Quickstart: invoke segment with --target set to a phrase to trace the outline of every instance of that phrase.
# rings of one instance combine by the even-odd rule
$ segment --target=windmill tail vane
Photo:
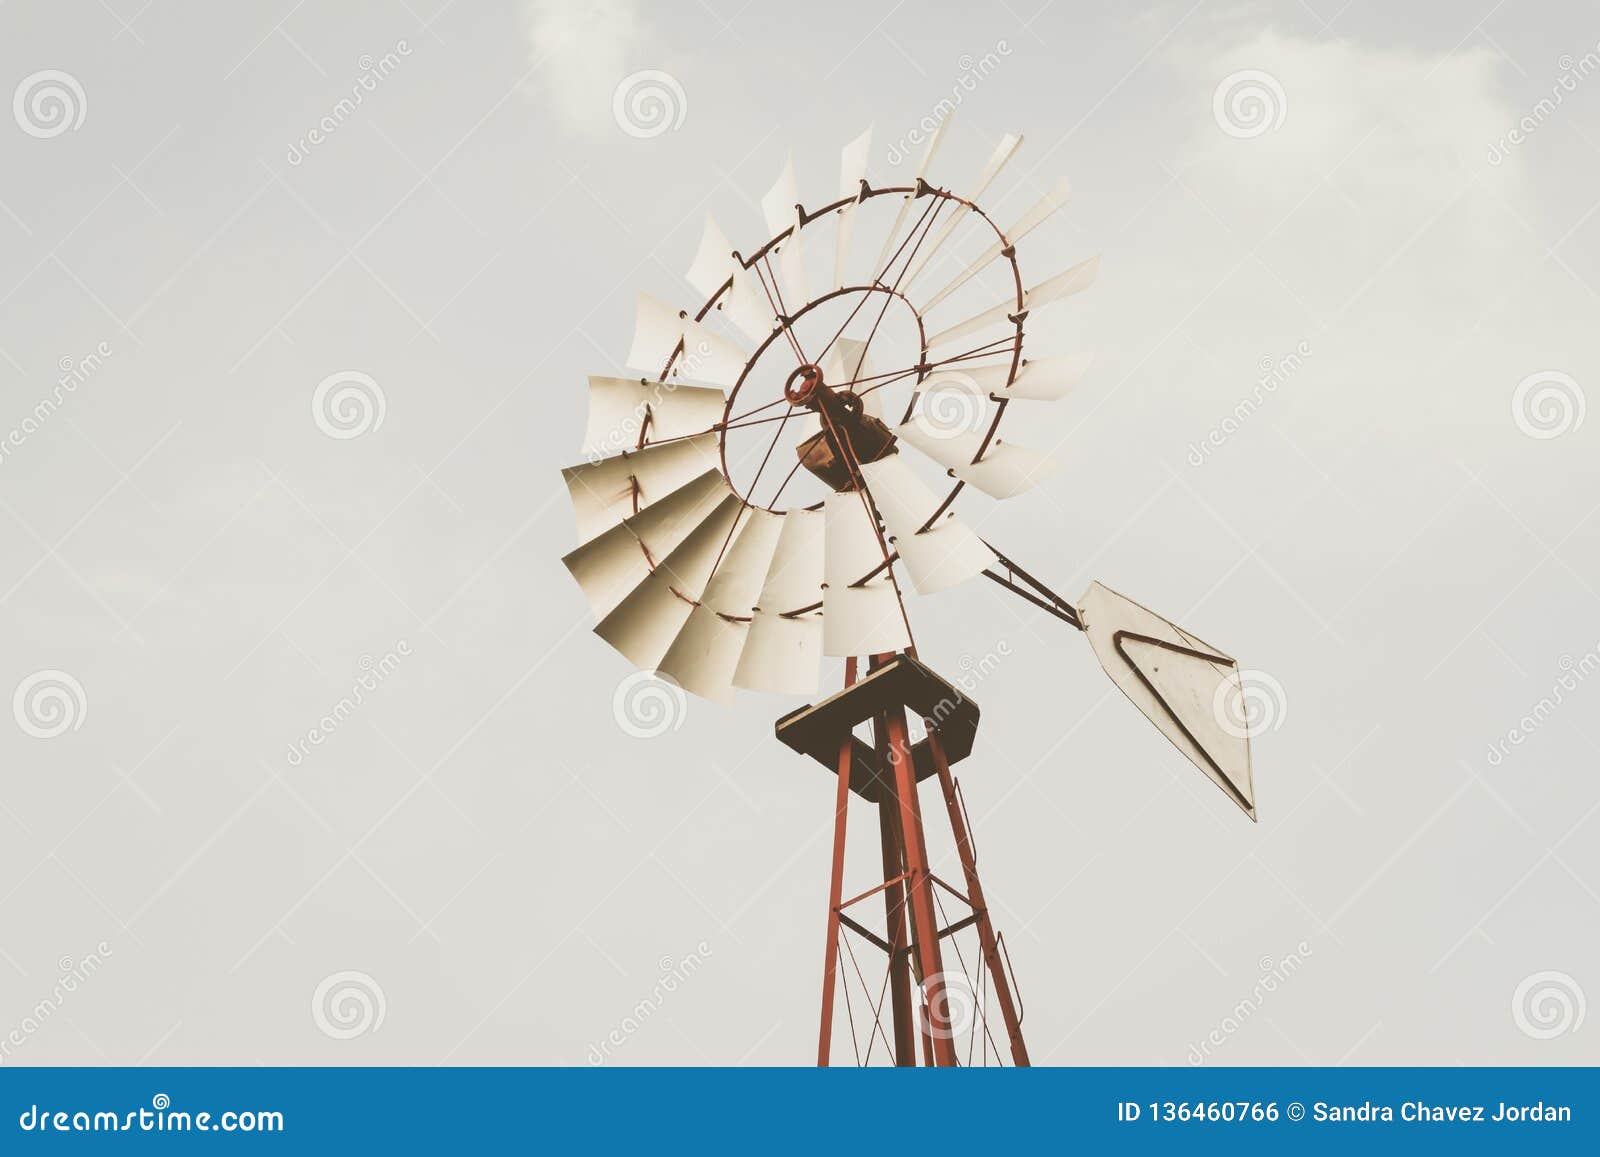
[[[563,558],[597,619],[596,632],[635,665],[724,705],[740,690],[809,697],[817,692],[824,658],[843,659],[843,689],[780,717],[776,737],[837,775],[818,1061],[831,1063],[835,1027],[847,1027],[856,1062],[952,1064],[1026,1063],[1020,992],[982,890],[964,797],[951,767],[971,754],[979,708],[920,658],[906,595],[930,596],[981,575],[1083,633],[1106,673],[1145,716],[1254,821],[1248,730],[1236,722],[1242,679],[1234,658],[1098,582],[1071,603],[995,548],[952,508],[967,489],[999,501],[1022,494],[1055,470],[1056,458],[999,436],[1006,413],[1062,402],[1093,362],[1089,353],[1024,357],[1025,331],[1096,280],[1097,257],[1030,285],[1020,268],[1017,245],[1069,199],[1063,179],[1003,228],[977,204],[1022,142],[1007,134],[962,194],[927,179],[950,119],[933,133],[910,184],[874,188],[865,175],[871,129],[842,150],[837,199],[811,211],[802,204],[792,159],[760,203],[769,239],[744,257],[710,217],[685,279],[703,299],[691,313],[641,292],[627,367],[648,377],[591,376],[584,462],[563,470],[582,544]],[[847,816],[864,805],[876,812],[883,880],[852,898],[843,893]],[[932,869],[919,783],[937,779],[935,811],[947,824],[960,877],[948,882]],[[883,957],[883,981],[875,988],[859,966],[858,947]],[[964,302],[967,315],[932,328],[927,315]],[[856,240],[882,235],[876,261],[863,267]]]

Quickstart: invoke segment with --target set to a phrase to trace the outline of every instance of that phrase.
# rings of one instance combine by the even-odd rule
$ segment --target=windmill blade
[[[808,694],[817,688],[821,661],[822,617],[814,612],[796,616],[789,613],[816,603],[822,598],[824,538],[824,516],[822,511],[795,509],[784,515],[776,547],[761,586],[750,629],[732,680],[736,687],[773,693]]]
[[[751,341],[759,343],[768,337],[777,323],[770,305],[756,287],[755,279],[736,258],[731,243],[712,217],[708,214],[699,246],[686,278],[694,288],[709,299],[729,285],[717,305],[723,314]]]
[[[708,298],[720,290],[738,263],[733,256],[734,247],[712,216],[707,214],[699,246],[685,278],[699,292]]]
[[[707,431],[722,421],[727,402],[726,394],[718,389],[632,379],[589,376],[589,418],[582,449],[590,455],[609,454],[635,447],[645,432],[651,442],[662,442]]]
[[[1049,401],[1059,401],[1082,377],[1093,363],[1093,354],[1084,353],[1035,359],[1025,359],[1020,363],[1015,380],[1007,385],[1011,364],[1009,359],[996,364],[939,371],[927,378],[920,386],[925,393],[969,383],[992,398]]]
[[[672,677],[686,690],[721,703],[732,702],[733,678],[750,629],[750,618],[781,533],[784,517],[756,507],[745,507],[733,541],[728,545],[700,600],[657,668]]]
[[[777,181],[761,200],[762,212],[770,233],[775,236],[789,229],[789,235],[774,248],[778,258],[778,278],[782,285],[783,297],[781,304],[786,312],[795,311],[810,299],[808,280],[806,273],[799,220],[799,195],[792,154]]]
[[[921,530],[940,504],[940,498],[920,482],[900,454],[893,454],[874,462],[860,465],[875,504],[918,593],[928,595],[968,580],[998,561],[995,555],[971,529],[947,511],[930,529]]]
[[[887,273],[886,267],[896,247],[896,241],[915,196],[907,193],[903,199],[873,268],[873,278],[883,278]],[[953,118],[953,114],[938,123],[929,140],[914,177],[910,184],[914,186],[924,178],[939,147],[950,122]]]
[[[1222,707],[1224,698],[1242,701],[1243,690],[1236,661],[1144,607],[1096,582],[1091,584],[1078,604],[1079,618],[1099,661],[1115,683],[1173,744],[1254,821],[1256,816],[1248,736],[1230,723]]]
[[[719,437],[714,431],[694,437],[623,452],[601,460],[565,468],[562,472],[574,508],[580,541],[587,542],[639,511],[653,504],[706,471],[719,466]]]
[[[855,196],[859,199],[861,182],[865,179],[873,129],[869,128],[844,148],[841,154],[839,197]],[[834,281],[833,288],[837,289],[844,286],[849,263],[850,248],[855,222],[856,202],[842,207],[837,213]]]
[[[970,210],[970,205],[962,203],[957,205],[938,233],[925,243],[921,254],[904,276],[901,286],[902,292],[908,292],[915,279],[948,240],[957,226]],[[976,203],[1023,142],[1020,134],[1006,134],[980,173],[974,187],[964,196],[967,201]]]
[[[1099,270],[1099,257],[1095,256],[1024,291],[1022,310],[1017,310],[1013,300],[1009,299],[968,319],[932,336],[928,341],[929,349],[948,344],[954,340],[992,325],[1008,322],[1021,311],[1032,312],[1078,293],[1092,285],[1097,278]]]
[[[725,498],[666,558],[597,625],[594,631],[642,670],[656,670],[699,599],[744,505],[736,495]]]
[[[997,240],[922,307],[922,313],[932,309],[1002,255],[1003,251],[1015,244],[1045,220],[1069,199],[1070,185],[1066,178],[1061,178],[1049,192],[1026,211],[1004,234],[1002,240]]]
[[[631,368],[659,376],[682,342],[682,353],[673,366],[673,375],[730,386],[737,382],[750,357],[735,344],[656,298],[641,291],[638,295],[634,338],[625,364]]]
[[[824,503],[823,654],[838,657],[877,654],[899,650],[911,645],[901,603],[887,569],[868,582],[852,585],[884,561],[874,522],[860,493],[852,492],[829,493]]]
[[[980,460],[973,462],[983,441],[981,433],[943,428],[928,422],[926,410],[921,410],[911,421],[894,429],[896,436],[947,468],[956,477],[995,498],[1009,498],[1026,491],[1060,467],[1054,458],[997,438],[992,440]]]
[[[605,618],[632,591],[650,575],[653,559],[664,559],[733,492],[720,470],[713,468],[566,555],[562,560],[588,600],[597,621]]]

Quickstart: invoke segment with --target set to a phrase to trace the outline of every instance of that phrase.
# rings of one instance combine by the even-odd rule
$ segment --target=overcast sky
[[[0,745],[0,1063],[586,1063],[614,1029],[608,1063],[806,1063],[814,1053],[834,780],[772,739],[772,721],[799,701],[743,693],[730,708],[691,698],[653,739],[628,733],[615,702],[632,669],[601,640],[560,558],[578,542],[558,468],[582,460],[586,375],[623,373],[637,290],[696,305],[684,278],[708,210],[746,252],[767,238],[758,203],[792,152],[803,204],[836,197],[839,148],[873,125],[872,181],[909,181],[917,126],[957,104],[930,180],[961,190],[1006,131],[1025,142],[984,203],[1009,221],[1066,175],[1073,200],[1020,248],[1029,283],[1099,253],[1101,281],[1037,327],[1040,352],[1095,351],[1095,368],[1065,400],[1029,411],[1026,441],[1061,454],[1062,472],[1017,500],[960,502],[997,546],[1070,598],[1100,579],[1240,657],[1269,711],[1253,751],[1260,824],[1252,825],[1115,691],[1076,632],[984,583],[911,603],[922,658],[951,677],[1000,655],[972,690],[984,720],[962,777],[987,891],[1019,978],[1035,1062],[1184,1064],[1212,1033],[1205,1063],[1600,1063],[1584,997],[1600,997],[1600,546],[1596,310],[1600,297],[1600,22],[1584,3],[883,3],[466,3],[60,5],[28,0],[0,8],[0,87],[15,95],[0,137],[0,683],[14,702]],[[634,120],[617,92],[641,73],[667,97],[667,124]],[[861,843],[847,883],[869,888],[876,850]],[[1294,955],[1294,974],[1261,996],[1261,976]]]

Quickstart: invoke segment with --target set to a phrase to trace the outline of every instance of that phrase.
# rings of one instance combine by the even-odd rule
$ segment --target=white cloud
[[[627,74],[651,64],[640,59],[645,27],[633,0],[593,0],[585,5],[568,0],[528,0],[526,18],[531,64],[538,67],[527,83],[527,88],[561,124],[574,131],[592,133],[612,130],[612,92]]]

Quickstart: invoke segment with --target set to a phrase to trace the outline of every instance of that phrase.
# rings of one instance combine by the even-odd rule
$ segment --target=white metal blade
[[[652,559],[665,559],[695,527],[705,520],[732,492],[719,468],[710,470],[568,554],[562,560],[585,595],[597,620],[603,619],[650,574]]]
[[[707,431],[721,422],[726,406],[726,394],[720,389],[682,385],[678,383],[589,376],[589,418],[584,440],[584,451],[592,455],[609,454],[636,447],[643,431],[652,444]]]
[[[1099,257],[1095,256],[1038,284],[1024,293],[1022,310],[1032,312],[1078,293],[1092,285],[1097,278],[1099,269]],[[930,349],[948,344],[957,339],[990,326],[1006,322],[1019,312],[1013,299],[1008,299],[932,336],[928,341]]]
[[[777,613],[757,611],[754,616],[733,678],[734,686],[745,689],[778,694],[809,695],[818,688],[822,653],[823,618],[819,612],[790,618]]]
[[[695,289],[708,298],[717,292],[724,284],[738,263],[733,258],[733,246],[713,218],[707,214],[701,240],[695,256],[685,277]]]
[[[1069,199],[1070,185],[1066,178],[1061,178],[1046,195],[1032,205],[1004,234],[1003,240],[996,241],[923,306],[922,312],[929,311],[1002,255],[1003,250],[1015,244],[1045,220]]]
[[[733,677],[751,624],[747,621],[735,621],[725,616],[751,617],[762,582],[776,547],[784,517],[758,508],[746,507],[735,535],[708,583],[700,602],[662,660],[658,670],[672,676],[685,690],[719,702],[730,702],[733,696]]]
[[[938,232],[926,243],[901,283],[901,292],[908,292],[913,282],[950,237],[959,223],[970,211],[968,204],[957,204]],[[1006,134],[980,173],[975,185],[965,196],[966,200],[976,204],[1024,139],[1018,134]]]
[[[859,492],[831,493],[824,502],[825,549],[824,553],[823,654],[840,657],[867,655],[900,650],[910,644],[900,601],[887,570],[860,586],[851,585],[883,562],[883,552],[876,533],[875,524]]]
[[[769,614],[783,615],[817,603],[821,597],[825,532],[823,511],[793,509],[784,515],[777,546],[758,596],[758,607]]]
[[[861,181],[865,178],[873,131],[870,127],[842,150],[840,172],[839,197],[859,197]],[[835,257],[834,288],[843,287],[847,275],[851,243],[855,222],[856,205],[852,203],[841,208],[837,213]]]
[[[969,383],[990,397],[1042,401],[1059,401],[1083,376],[1092,365],[1094,356],[1091,352],[1034,359],[1022,359],[1015,380],[1007,385],[1011,365],[1009,357],[999,363],[969,367],[959,363],[950,369],[937,371],[922,383],[924,393]]]
[[[892,254],[897,247],[897,239],[914,200],[914,194],[905,194],[872,271],[873,277],[885,279],[887,283],[892,282],[893,278],[886,278],[886,267]],[[913,180],[908,184],[915,185],[917,179],[924,178],[954,114],[939,122],[929,140]]]
[[[1099,661],[1115,683],[1178,749],[1220,787],[1252,820],[1256,819],[1249,741],[1218,707],[1224,698],[1244,696],[1236,662],[1157,614],[1096,582],[1081,597],[1078,609],[1083,628]]]
[[[650,506],[709,469],[719,469],[718,435],[710,433],[700,436],[624,452],[608,458],[563,469],[562,474],[572,500],[581,543],[589,541],[635,513]]]
[[[775,236],[787,229],[791,231],[789,236],[776,246],[777,272],[783,293],[782,308],[791,315],[809,300],[809,289],[804,260],[798,209],[799,195],[792,154],[777,181],[761,200],[762,212],[771,234]]]
[[[725,499],[697,528],[598,624],[594,631],[643,670],[657,669],[699,598],[743,504],[735,495]]]
[[[641,292],[638,296],[634,338],[626,363],[629,367],[659,377],[681,341],[683,345],[682,355],[673,363],[673,376],[725,385],[735,384],[749,359],[749,354],[732,342],[652,296]]]
[[[732,681],[737,687],[773,693],[808,694],[817,688],[821,660],[822,620],[816,612],[790,617],[785,613],[813,605],[822,598],[824,535],[824,513],[796,508],[782,516],[778,540],[758,596],[758,604]]]
[[[898,453],[861,466],[868,490],[918,593],[928,595],[960,583],[976,575],[997,561],[996,556],[969,527],[947,511],[926,532],[921,529],[937,508],[941,498],[923,484]]]
[[[925,413],[919,412],[911,421],[895,429],[896,436],[949,469],[958,478],[995,498],[1008,498],[1027,490],[1060,467],[1054,458],[997,438],[990,443],[980,461],[972,462],[982,442],[982,433],[940,428],[927,422]]]

